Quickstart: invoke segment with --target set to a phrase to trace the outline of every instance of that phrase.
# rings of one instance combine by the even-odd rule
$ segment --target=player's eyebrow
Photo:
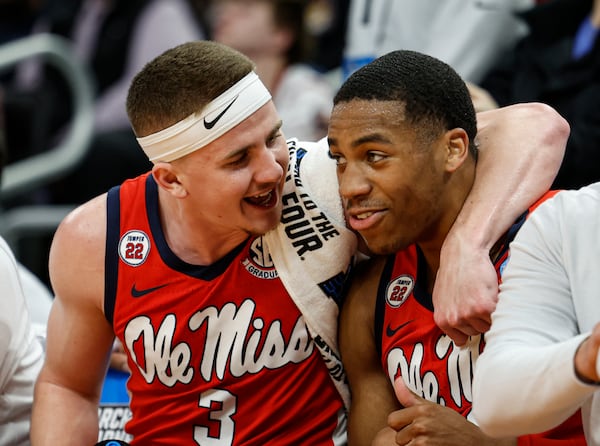
[[[391,140],[385,136],[379,133],[371,134],[359,137],[359,138],[351,142],[351,147],[355,148],[363,144],[370,143],[376,143],[391,144]],[[337,139],[329,137],[327,139],[329,145],[337,146]]]

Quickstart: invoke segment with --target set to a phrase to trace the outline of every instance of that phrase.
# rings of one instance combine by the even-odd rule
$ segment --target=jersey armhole
[[[105,317],[110,324],[113,325],[114,310],[115,306],[118,274],[118,248],[120,229],[120,186],[115,186],[108,191],[107,198],[107,225],[105,255],[105,274],[104,309]]]
[[[387,259],[381,275],[377,289],[374,319],[374,329],[375,343],[378,355],[381,359],[383,348],[382,344],[383,338],[383,328],[385,315],[386,293],[387,285],[392,274],[395,259],[395,255],[390,255]]]

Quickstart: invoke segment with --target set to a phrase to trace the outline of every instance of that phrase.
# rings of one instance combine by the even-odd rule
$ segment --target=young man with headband
[[[287,142],[280,130],[282,124],[268,93],[254,74],[251,61],[239,53],[212,41],[183,44],[154,59],[133,80],[127,100],[128,115],[141,145],[154,164],[151,172],[128,181],[78,208],[59,225],[51,248],[49,269],[56,296],[49,321],[46,363],[37,382],[31,436],[33,445],[65,444],[70,445],[94,444],[98,433],[97,404],[114,336],[121,341],[129,357],[132,420],[126,425],[133,445],[278,444],[345,445],[345,413],[350,398],[336,347],[337,316],[345,280],[358,245],[354,233],[346,228],[333,164],[324,141],[313,143]],[[554,112],[542,107],[526,107],[519,112],[498,110],[493,126],[482,132],[488,151],[464,221],[467,226],[478,225],[484,238],[504,231],[504,220],[492,225],[496,210],[486,208],[481,197],[491,193],[519,214],[550,184],[559,164],[566,137],[564,123]],[[526,141],[518,157],[504,152],[522,141]],[[535,135],[527,135],[523,115],[536,127]],[[478,256],[476,250],[468,248],[467,262]]]

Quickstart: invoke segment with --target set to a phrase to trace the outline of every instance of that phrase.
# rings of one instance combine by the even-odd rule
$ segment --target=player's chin
[[[404,249],[410,245],[403,243],[396,242],[385,237],[380,237],[375,235],[365,234],[363,238],[370,252],[377,255],[388,255],[396,253],[396,252]]]
[[[276,228],[280,222],[280,213],[279,213],[268,218],[264,217],[260,219],[251,219],[249,222],[248,231],[251,235],[258,236],[263,235],[272,230]]]

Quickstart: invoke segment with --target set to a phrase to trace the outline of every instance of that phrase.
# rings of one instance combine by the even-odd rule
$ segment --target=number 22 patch
[[[124,262],[132,266],[139,266],[145,261],[150,251],[150,240],[145,232],[137,230],[131,230],[124,234],[119,241],[119,256]]]

